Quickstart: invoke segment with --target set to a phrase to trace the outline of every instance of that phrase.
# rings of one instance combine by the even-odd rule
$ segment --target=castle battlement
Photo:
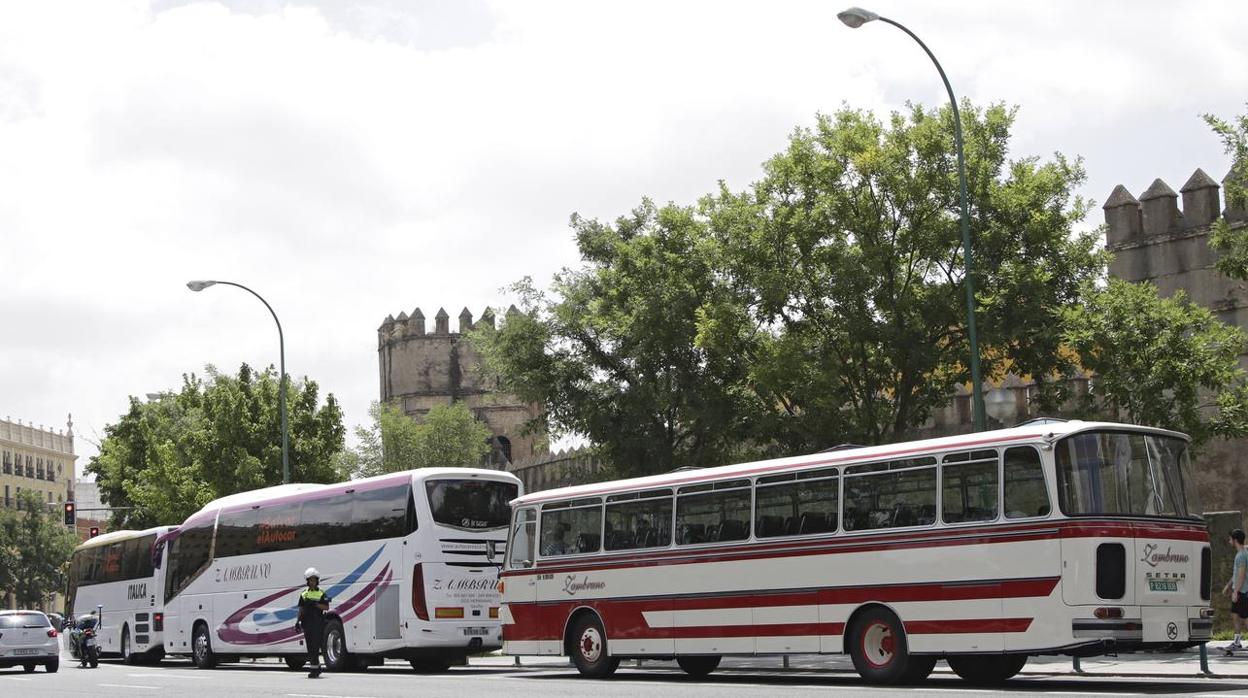
[[[1147,241],[1148,239],[1187,233],[1207,227],[1221,216],[1232,221],[1248,220],[1248,212],[1238,203],[1228,203],[1226,210],[1221,210],[1219,184],[1199,167],[1181,188],[1182,210],[1179,209],[1179,195],[1159,177],[1137,198],[1121,184],[1117,185],[1103,206],[1107,228],[1107,246],[1111,249]],[[1222,181],[1224,185],[1234,172],[1233,168]]]
[[[444,308],[440,307],[434,317],[434,326],[432,332],[427,332],[425,316],[420,307],[416,307],[410,316],[402,310],[397,317],[389,314],[378,328],[379,344],[383,346],[390,341],[421,337],[428,338],[437,338],[458,337],[482,326],[495,327],[495,315],[493,309],[487,306],[479,319],[474,323],[472,312],[465,306],[458,316],[458,330],[453,333],[450,329],[450,317]],[[506,312],[508,316],[520,312],[513,303]]]

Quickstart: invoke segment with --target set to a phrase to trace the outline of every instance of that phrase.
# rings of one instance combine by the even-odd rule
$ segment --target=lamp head
[[[857,28],[868,22],[879,19],[879,15],[873,12],[857,7],[851,7],[837,14],[837,18],[850,28]]]
[[[187,282],[186,286],[196,293],[216,284],[218,281],[210,280],[195,280]]]

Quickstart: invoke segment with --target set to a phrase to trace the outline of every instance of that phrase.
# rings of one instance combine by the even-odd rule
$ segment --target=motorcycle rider
[[[98,623],[98,618],[94,612],[90,612],[81,616],[74,622],[71,637],[74,647],[75,652],[80,662],[80,667],[87,667],[89,659],[85,646],[85,641],[88,631],[94,631]]]
[[[306,589],[301,592],[298,605],[299,615],[295,625],[297,632],[302,629],[310,667],[309,678],[318,678],[321,672],[320,656],[323,651],[325,620],[324,613],[329,610],[329,605],[332,600],[326,593],[319,588],[319,573],[313,566],[305,570]]]

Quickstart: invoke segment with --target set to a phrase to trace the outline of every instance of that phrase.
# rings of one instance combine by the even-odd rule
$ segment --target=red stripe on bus
[[[1033,618],[1002,618],[1000,619],[969,619],[945,620],[904,621],[903,625],[908,634],[954,634],[977,633],[1008,633],[1025,632],[1032,622]]]
[[[1047,597],[1055,588],[1060,578],[1052,577],[981,582],[933,582],[878,586],[838,587],[774,593],[759,592],[709,596],[674,596],[637,599],[593,599],[550,602],[508,602],[508,608],[514,622],[503,626],[503,640],[513,641],[561,639],[568,616],[577,608],[592,608],[602,617],[609,639],[678,638],[682,628],[650,628],[644,617],[645,613],[669,613],[675,611],[761,609],[810,605],[862,604],[868,602],[907,602],[977,600],[1008,598]],[[1021,619],[990,619],[982,621],[955,621],[951,628],[963,627],[956,624],[1001,623],[1003,628],[1014,628]],[[758,628],[777,628],[792,624],[741,625],[752,630],[744,635],[690,635],[690,637],[734,637],[772,633],[754,632]],[[978,630],[924,630],[922,624],[917,632],[1020,632],[1026,629]],[[838,634],[806,632],[775,632],[776,635],[811,634]],[[738,627],[734,626],[695,626],[710,628]]]

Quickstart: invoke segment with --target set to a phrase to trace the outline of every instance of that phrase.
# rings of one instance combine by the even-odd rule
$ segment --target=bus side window
[[[1006,450],[1004,462],[1004,481],[1006,518],[1012,519],[1043,516],[1048,516],[1051,511],[1049,499],[1039,453],[1033,447],[1015,447]]]

